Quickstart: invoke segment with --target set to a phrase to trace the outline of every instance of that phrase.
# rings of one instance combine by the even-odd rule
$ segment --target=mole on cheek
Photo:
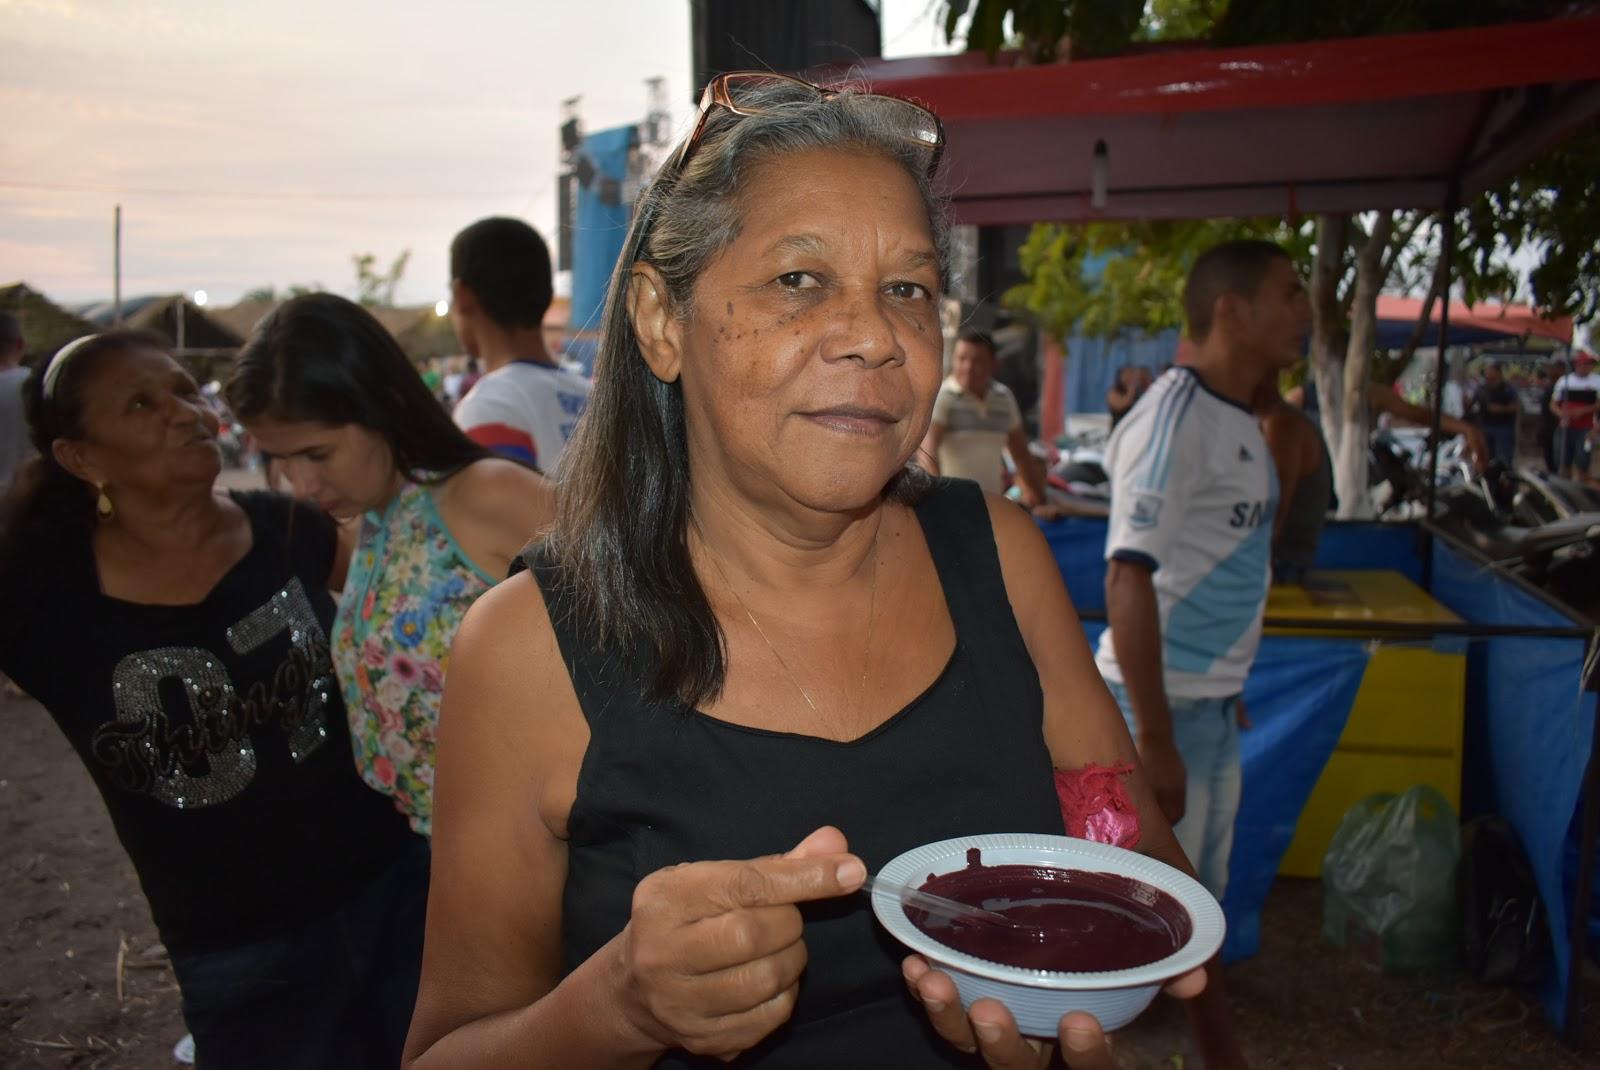
[[[726,311],[728,316],[731,317],[734,315],[734,305],[730,300],[726,305]]]

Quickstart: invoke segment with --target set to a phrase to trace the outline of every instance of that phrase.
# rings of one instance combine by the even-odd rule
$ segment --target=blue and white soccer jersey
[[[1118,426],[1109,442],[1104,464],[1111,478],[1111,509],[1106,558],[1139,561],[1152,567],[1161,624],[1165,686],[1169,697],[1187,699],[1223,698],[1239,694],[1257,651],[1270,575],[1270,545],[1278,492],[1276,473],[1255,416],[1242,406],[1209,390],[1192,370],[1179,366],[1162,375]],[[1108,628],[1098,648],[1097,664],[1107,680],[1124,683]]]
[[[515,361],[483,376],[459,402],[451,415],[458,426],[475,442],[508,457],[535,465],[548,474],[552,472],[586,405],[591,387],[588,380],[571,371],[531,361]]]

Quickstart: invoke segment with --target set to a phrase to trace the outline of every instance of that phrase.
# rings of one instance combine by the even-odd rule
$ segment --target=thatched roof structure
[[[244,339],[248,339],[257,325],[281,303],[278,299],[268,300],[243,300],[231,306],[208,307],[206,311],[213,318]]]
[[[372,307],[368,309],[390,333],[413,361],[420,364],[431,359],[459,355],[463,352],[448,317],[438,315],[431,304],[399,307]],[[258,324],[282,303],[278,300],[242,301],[232,306],[209,308],[205,311],[209,316],[244,338],[248,338]],[[544,321],[544,331],[550,352],[559,352],[566,341],[569,300],[564,297],[556,297]]]
[[[390,333],[414,362],[460,353],[460,349],[448,319],[436,315],[433,306],[411,306],[407,307],[372,307],[368,309]],[[281,304],[280,300],[242,301],[232,306],[208,309],[212,316],[247,339],[261,321]]]
[[[121,303],[122,325],[127,328],[152,331],[178,349],[180,316],[182,325],[182,351],[233,351],[243,344],[243,336],[179,294],[166,295],[148,295],[126,299]],[[79,315],[105,330],[113,325],[116,311],[111,302],[98,302],[77,308]]]
[[[30,363],[46,358],[69,341],[95,332],[95,325],[56,304],[24,283],[19,282],[0,287],[0,311],[10,312],[21,324],[26,348],[25,360]]]

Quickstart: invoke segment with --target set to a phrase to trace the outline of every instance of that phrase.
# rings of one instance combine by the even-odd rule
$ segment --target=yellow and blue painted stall
[[[1368,641],[1368,661],[1344,727],[1297,823],[1295,833],[1277,869],[1282,875],[1320,878],[1323,856],[1343,816],[1359,800],[1378,792],[1399,793],[1416,784],[1430,785],[1460,810],[1468,643],[1458,635],[1419,635],[1397,640],[1361,632],[1360,628],[1379,624],[1460,625],[1465,622],[1397,570],[1336,570],[1311,574],[1304,583],[1272,587],[1266,609],[1269,636],[1335,636]],[[1318,623],[1340,627],[1340,632],[1317,628]]]
[[[1576,1022],[1575,960],[1586,945],[1600,949],[1600,902],[1591,885],[1600,798],[1594,692],[1584,689],[1593,630],[1551,602],[1443,537],[1435,539],[1431,590],[1423,590],[1419,530],[1401,524],[1333,524],[1325,530],[1310,588],[1276,588],[1270,595],[1266,635],[1244,692],[1253,727],[1242,735],[1243,793],[1224,905],[1229,927],[1223,955],[1234,961],[1259,950],[1261,908],[1277,875],[1316,876],[1331,834],[1350,805],[1365,795],[1429,783],[1458,805],[1463,818],[1492,811],[1506,817],[1523,841],[1547,908],[1556,963],[1540,994],[1557,1029]],[[1104,628],[1104,521],[1077,518],[1042,525],[1092,643]],[[1587,776],[1592,804],[1581,812],[1579,803]]]

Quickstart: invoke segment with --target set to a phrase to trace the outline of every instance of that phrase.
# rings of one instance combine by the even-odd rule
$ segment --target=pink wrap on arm
[[[1130,763],[1120,763],[1111,767],[1091,765],[1075,770],[1055,769],[1054,780],[1066,832],[1070,836],[1129,849],[1134,848],[1140,840],[1140,826],[1138,814],[1127,792],[1124,777],[1134,770]]]

